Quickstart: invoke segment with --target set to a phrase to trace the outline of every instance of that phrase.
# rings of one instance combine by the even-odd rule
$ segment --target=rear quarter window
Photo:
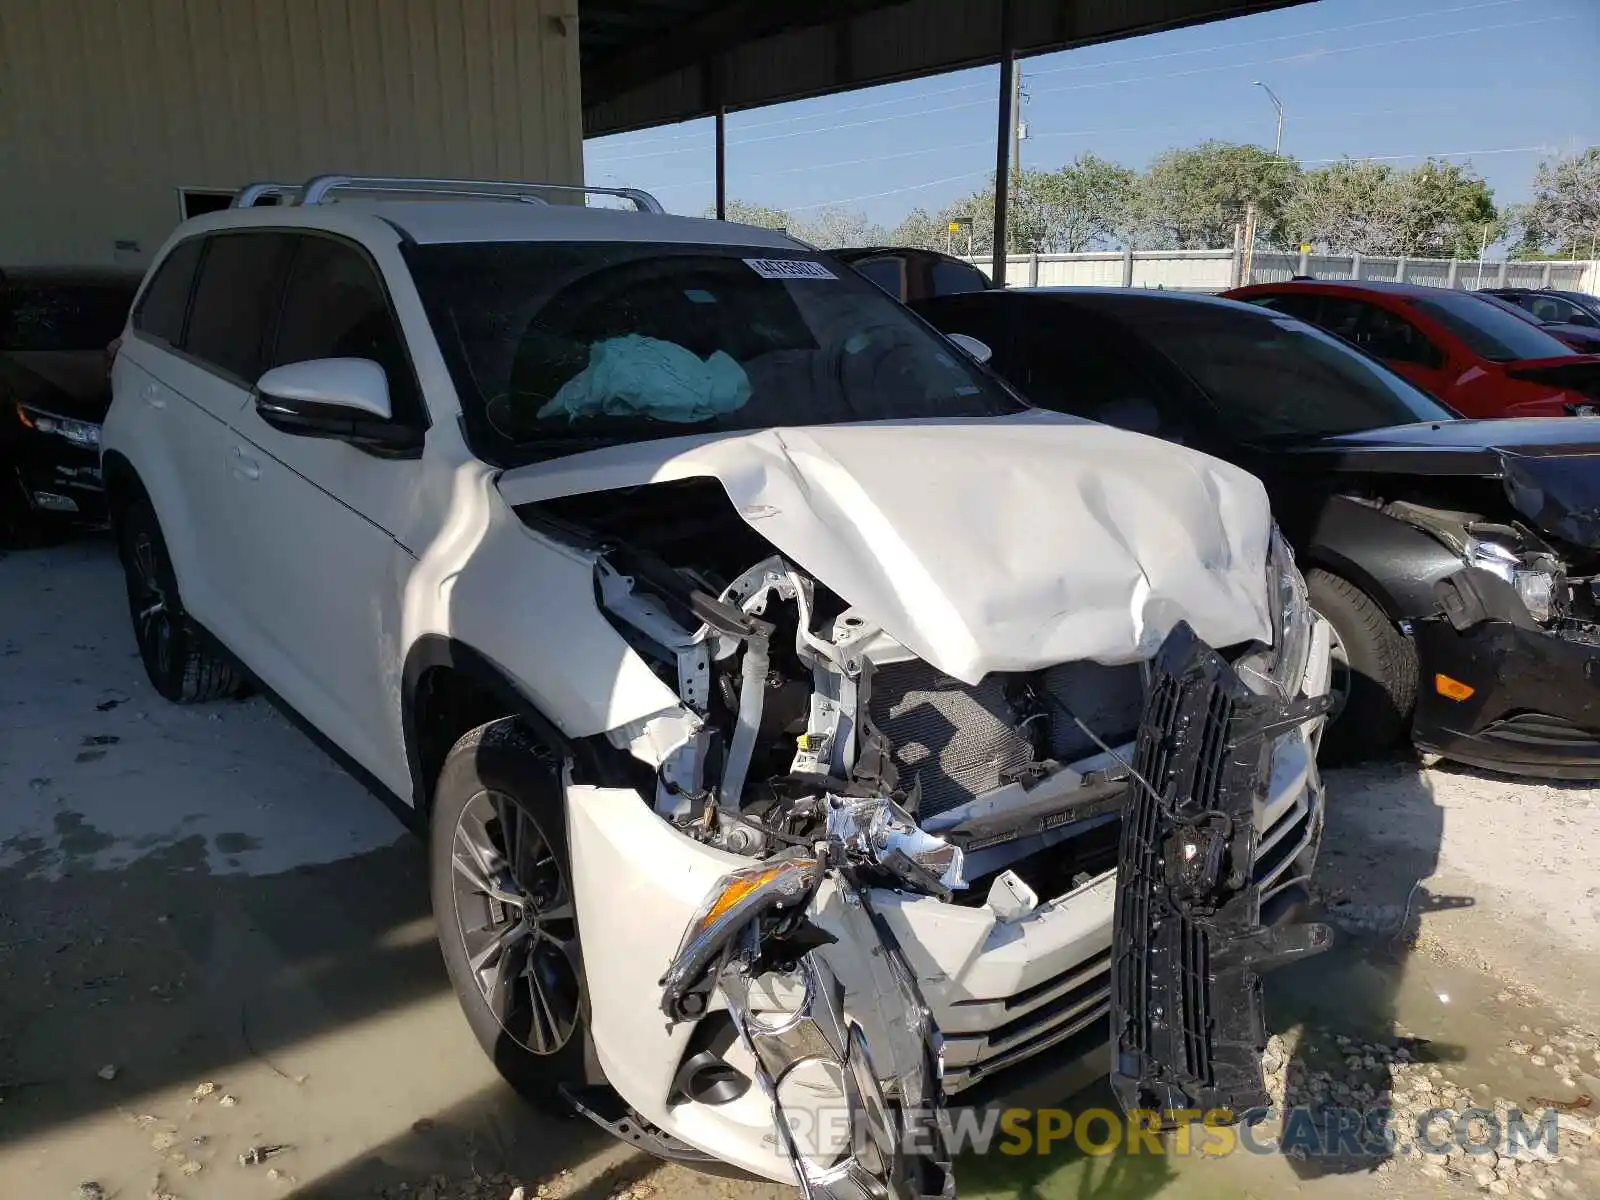
[[[193,238],[175,246],[161,262],[141,297],[133,314],[132,325],[137,332],[175,347],[181,346],[191,290],[202,247],[201,239]]]

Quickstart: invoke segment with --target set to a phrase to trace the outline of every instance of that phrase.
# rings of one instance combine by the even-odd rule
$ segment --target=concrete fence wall
[[[1524,262],[1461,260],[1351,255],[1302,255],[1295,253],[1258,252],[1253,259],[1250,282],[1281,282],[1297,274],[1310,274],[1321,280],[1385,280],[1470,290],[1503,286],[1544,287],[1600,294],[1600,260]],[[1242,284],[1242,255],[1226,249],[1191,251],[1125,251],[1070,254],[1011,255],[1007,260],[1007,286],[1125,286],[1214,293]],[[992,274],[991,259],[978,255],[970,260],[987,274]]]

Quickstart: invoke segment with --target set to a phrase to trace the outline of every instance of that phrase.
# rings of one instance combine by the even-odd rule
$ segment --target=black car
[[[933,297],[987,290],[993,287],[988,277],[972,264],[948,254],[919,248],[901,247],[858,247],[830,250],[830,256],[846,263],[903,302],[913,302]]]
[[[1600,297],[1576,291],[1506,287],[1485,289],[1485,293],[1508,301],[1529,312],[1542,322],[1582,327],[1600,332]]]
[[[1470,293],[1475,297],[1512,313],[1543,330],[1581,353],[1590,354],[1600,353],[1600,321],[1589,321],[1587,311],[1562,303],[1564,307],[1558,309],[1548,301],[1541,305],[1525,305],[1496,292],[1481,291]],[[1570,319],[1554,315],[1561,312],[1576,313],[1581,319]]]
[[[108,346],[120,335],[141,276],[131,272],[63,269],[21,268],[0,273],[0,543],[30,540],[52,526],[103,521],[106,509],[99,474],[99,432],[110,401]]]
[[[1410,732],[1417,745],[1450,758],[1512,772],[1568,778],[1600,777],[1600,418],[1460,419],[1377,361],[1344,342],[1281,313],[1226,300],[1124,289],[1026,289],[935,299],[916,306],[936,327],[983,340],[992,350],[991,365],[1035,404],[1191,445],[1245,467],[1265,482],[1279,522],[1301,560],[1313,603],[1333,626],[1337,715],[1323,745],[1329,759],[1362,758]]]

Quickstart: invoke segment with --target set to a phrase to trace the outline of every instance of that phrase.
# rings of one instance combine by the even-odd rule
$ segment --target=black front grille
[[[1276,953],[1289,954],[1290,937],[1270,948],[1259,940],[1259,892],[1250,878],[1258,839],[1252,818],[1270,780],[1270,735],[1316,712],[1257,696],[1247,690],[1229,664],[1180,624],[1158,654],[1135,759],[1140,779],[1131,784],[1119,851],[1119,883],[1114,921],[1112,1026],[1118,1049],[1112,1084],[1124,1106],[1159,1110],[1224,1107],[1237,1112],[1265,1102],[1258,1055],[1265,1038],[1257,970]],[[1305,931],[1309,948],[1322,948],[1325,930]]]

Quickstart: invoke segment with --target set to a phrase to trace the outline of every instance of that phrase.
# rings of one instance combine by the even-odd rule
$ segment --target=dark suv
[[[108,270],[26,268],[5,271],[0,277],[0,544],[29,540],[52,526],[103,521],[105,508],[99,468],[100,427],[111,399],[109,372],[110,343],[120,336],[140,275]]]

